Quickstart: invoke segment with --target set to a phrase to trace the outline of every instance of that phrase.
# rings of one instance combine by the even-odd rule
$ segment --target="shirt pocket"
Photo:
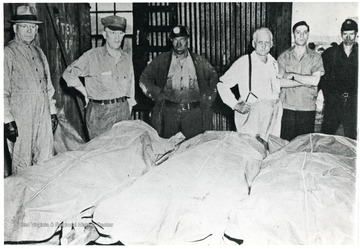
[[[113,75],[111,71],[108,71],[104,72],[100,72],[96,75],[94,76],[99,83],[103,89],[103,91],[114,91],[115,87],[114,84]]]
[[[122,74],[114,76],[114,80],[117,87],[121,92],[126,95],[130,94],[131,85],[132,83],[130,78],[128,74],[120,73]]]
[[[112,76],[113,76],[111,71],[105,71],[107,72],[102,72],[97,75],[97,76],[101,81],[101,82],[105,83],[109,83],[107,82],[112,81]]]

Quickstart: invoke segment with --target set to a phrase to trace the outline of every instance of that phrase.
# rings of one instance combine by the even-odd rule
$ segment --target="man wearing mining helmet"
[[[190,138],[211,128],[212,116],[211,105],[217,95],[216,86],[218,80],[218,76],[216,71],[206,59],[196,54],[189,51],[188,47],[190,34],[186,26],[177,25],[171,29],[169,37],[173,47],[171,51],[165,52],[154,58],[150,64],[144,70],[140,78],[140,86],[146,95],[155,101],[152,116],[152,126],[158,131],[159,135],[166,138],[170,137],[178,132],[182,132],[186,138]]]
[[[358,45],[356,41],[358,30],[358,25],[353,19],[346,19],[341,26],[341,36],[343,41],[340,45],[327,49],[322,55],[325,70],[325,74],[322,78],[321,85],[324,97],[324,104],[322,129],[322,133],[331,134],[335,134],[341,123],[344,128],[344,136],[354,139],[357,139],[357,103],[358,81]]]

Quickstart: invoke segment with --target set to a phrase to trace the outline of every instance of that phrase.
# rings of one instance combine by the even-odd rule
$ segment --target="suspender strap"
[[[248,56],[249,62],[249,92],[245,101],[246,102],[247,102],[249,97],[251,96],[249,95],[253,95],[257,100],[258,97],[254,94],[253,94],[251,90],[252,90],[252,81],[251,83],[252,75],[252,66],[251,55],[249,52]]]
[[[251,85],[252,71],[252,66],[251,55],[252,54],[248,53],[249,67],[249,92],[251,92],[252,88],[251,89],[252,83]]]

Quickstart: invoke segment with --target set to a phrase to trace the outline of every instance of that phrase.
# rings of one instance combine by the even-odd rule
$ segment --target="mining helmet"
[[[346,31],[355,30],[353,31],[358,32],[358,26],[356,22],[354,20],[350,19],[346,19],[343,23],[341,28],[341,32]]]
[[[189,37],[190,35],[188,28],[186,26],[178,25],[172,28],[170,32],[169,37],[171,39],[182,36]]]

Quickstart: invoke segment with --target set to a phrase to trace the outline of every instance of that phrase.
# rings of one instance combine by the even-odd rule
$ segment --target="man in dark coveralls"
[[[144,93],[155,102],[151,119],[152,125],[158,132],[160,136],[167,138],[170,137],[178,132],[182,132],[186,138],[191,138],[211,128],[212,116],[211,105],[215,98],[217,93],[216,86],[218,82],[218,76],[216,71],[206,59],[188,50],[189,38],[190,35],[187,27],[179,25],[171,29],[169,37],[173,46],[172,50],[161,54],[154,58],[151,62],[145,69],[140,77],[140,86]]]
[[[325,74],[322,79],[321,88],[323,90],[324,100],[324,117],[322,127],[322,133],[331,134],[335,134],[341,123],[344,128],[344,132],[345,136],[353,139],[357,139],[357,102],[358,80],[358,45],[355,40],[358,32],[358,25],[353,19],[346,19],[342,25],[341,30],[341,36],[343,41],[340,45],[327,49],[322,55],[325,72]]]

